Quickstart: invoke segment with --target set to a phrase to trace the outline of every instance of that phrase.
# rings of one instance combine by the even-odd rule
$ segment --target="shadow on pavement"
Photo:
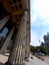
[[[0,62],[0,65],[2,65],[4,64]]]
[[[26,65],[24,62],[23,65]]]

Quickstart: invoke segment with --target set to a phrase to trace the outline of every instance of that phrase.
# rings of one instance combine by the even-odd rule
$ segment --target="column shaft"
[[[30,25],[28,21],[27,28],[27,30],[26,34],[27,32],[26,37],[26,55],[25,53],[26,57],[27,58],[28,58],[30,53],[30,32],[29,25]]]
[[[15,65],[17,64],[20,65],[21,64],[22,65],[25,57],[25,45],[26,45],[26,31],[27,31],[27,11],[25,11],[24,15],[21,21],[21,23],[19,28],[19,31],[18,31],[19,33],[18,33],[18,38],[17,38],[17,41],[15,41],[20,46],[18,47],[19,49],[18,50],[19,51],[19,57],[18,54],[16,54],[18,56],[18,62],[16,57],[16,62]],[[22,55],[20,56],[20,54]],[[20,60],[21,62],[19,62]],[[19,48],[20,47],[20,48]]]
[[[14,44],[12,45],[12,49],[10,53],[10,55],[8,61],[10,64],[11,65],[14,63],[15,65],[19,64],[17,65],[21,64],[22,65],[25,55],[24,53],[26,52],[22,50],[26,49],[25,48],[26,40],[26,34],[27,22],[27,11],[25,11],[22,19],[17,33]],[[16,48],[18,50],[16,51]],[[19,53],[15,53],[17,52],[18,52]],[[15,60],[15,64],[14,62]],[[18,54],[19,54],[19,55],[18,56]],[[20,55],[21,55],[21,56],[20,57]],[[20,61],[21,61],[21,62],[20,63]],[[7,63],[6,62],[6,64],[7,64]]]
[[[7,16],[6,16],[2,19],[0,21],[0,30],[1,30],[3,26],[7,23],[10,17],[8,14]]]
[[[13,34],[15,27],[13,27],[5,41],[2,47],[0,52],[3,53],[5,53],[6,50],[8,45],[9,45],[9,43]]]

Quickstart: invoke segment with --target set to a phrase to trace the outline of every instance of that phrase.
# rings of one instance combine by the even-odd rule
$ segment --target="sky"
[[[31,40],[30,44],[36,46],[38,46],[42,43],[41,42],[44,42],[43,37],[43,36],[47,34],[48,31],[49,33],[49,0],[31,0],[30,6],[31,18],[30,16],[31,24]],[[40,40],[40,43],[39,41]]]

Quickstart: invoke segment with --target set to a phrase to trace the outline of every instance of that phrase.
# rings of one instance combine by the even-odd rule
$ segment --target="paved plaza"
[[[31,59],[32,55],[30,55],[29,60],[29,62],[25,62],[26,64],[27,65],[49,65],[49,64],[44,61],[43,61],[39,59],[34,56],[33,55],[33,59]],[[48,61],[49,61],[49,60],[48,59]]]
[[[49,57],[45,57],[45,62],[49,64]]]
[[[8,56],[6,55],[1,55],[0,53],[0,65],[2,65],[8,60]]]
[[[49,58],[45,60],[46,61],[43,61],[39,59],[34,56],[33,57],[30,53],[29,62],[25,61],[25,64],[27,65],[31,65],[29,64],[34,65],[49,65],[47,62],[49,61],[48,59],[49,59]],[[1,55],[0,53],[0,65],[3,65],[8,59],[8,55],[7,54],[5,55]],[[31,58],[32,56],[33,58],[34,59]],[[47,58],[46,56],[45,58]]]

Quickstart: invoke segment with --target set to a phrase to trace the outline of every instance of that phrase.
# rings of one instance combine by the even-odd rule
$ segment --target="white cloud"
[[[40,36],[38,35],[37,34],[33,29],[31,32],[31,43],[30,44],[34,46],[40,46],[41,42],[44,42],[43,36],[45,35]],[[43,33],[47,34],[46,31]],[[39,41],[40,39],[40,43]]]
[[[31,14],[31,25],[33,26],[36,22],[37,17],[34,15],[32,16]]]
[[[35,1],[31,0],[31,27],[32,29],[32,26],[49,26],[49,0],[33,0]],[[48,33],[46,32],[49,31],[49,29],[48,27],[45,31],[45,29],[41,32],[43,32],[41,36],[38,36],[36,32],[35,31],[31,29],[31,39],[31,43],[29,44],[34,45],[36,45],[34,46],[39,45],[40,45],[39,40],[43,41],[43,36]],[[38,17],[40,18],[40,21],[37,21]]]
[[[35,32],[33,29],[31,32],[31,43],[29,44],[36,46],[36,45],[40,45],[39,42],[39,37]]]
[[[31,0],[31,25],[37,25],[37,26],[43,25],[44,27],[45,25],[49,25],[49,0],[35,0],[34,3],[33,3],[33,0]],[[40,17],[40,19],[42,20],[42,22],[36,22],[37,19],[37,17]],[[33,3],[33,4],[32,3]]]
[[[49,6],[48,8],[49,4],[49,0],[35,0],[34,5],[33,3],[33,8],[37,13],[39,15],[43,17],[44,18],[49,16]]]

